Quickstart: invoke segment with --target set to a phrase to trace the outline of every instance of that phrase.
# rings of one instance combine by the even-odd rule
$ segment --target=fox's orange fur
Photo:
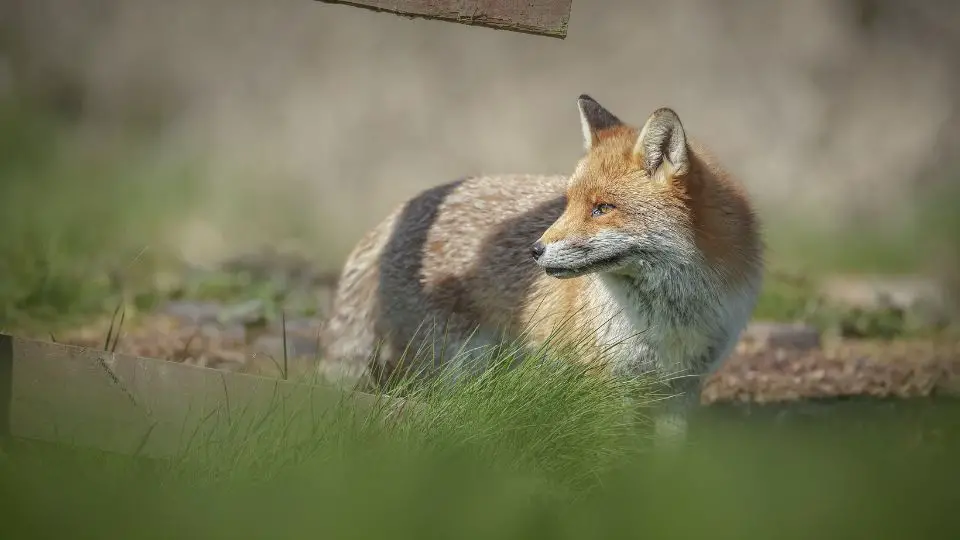
[[[454,361],[458,370],[483,367],[465,365],[472,356],[462,351],[505,341],[537,346],[565,325],[589,332],[583,359],[592,360],[608,349],[612,373],[620,375],[685,372],[700,376],[714,367],[730,352],[753,309],[760,286],[762,263],[758,227],[745,191],[696,143],[687,139],[678,117],[671,109],[657,109],[640,129],[625,124],[586,95],[579,103],[586,152],[570,176],[507,175],[467,178],[430,189],[399,207],[362,239],[346,261],[323,340],[328,359],[362,368],[372,364],[389,375],[406,351],[404,364],[415,368],[437,366]]]

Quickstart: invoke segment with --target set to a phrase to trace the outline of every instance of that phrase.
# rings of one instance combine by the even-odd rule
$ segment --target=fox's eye
[[[614,209],[615,207],[614,205],[606,203],[600,203],[596,205],[592,211],[592,216],[595,217],[605,214]]]

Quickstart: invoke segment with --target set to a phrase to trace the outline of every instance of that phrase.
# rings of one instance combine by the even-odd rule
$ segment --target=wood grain
[[[318,416],[344,406],[361,412],[377,405],[377,398],[368,394],[346,392],[331,386],[310,385],[250,375],[230,373],[162,360],[137,357],[53,343],[27,340],[0,334],[0,344],[10,343],[12,351],[10,362],[9,431],[12,437],[93,448],[105,451],[153,457],[172,457],[188,451],[201,438],[228,424],[231,430],[243,430],[243,424],[261,422],[272,417],[284,423],[284,439],[292,445],[315,436]]]
[[[396,14],[401,16],[426,18],[558,38],[565,39],[573,0],[374,0],[319,0],[328,3],[343,4]]]

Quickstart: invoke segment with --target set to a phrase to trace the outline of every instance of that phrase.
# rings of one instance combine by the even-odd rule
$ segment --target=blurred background
[[[460,416],[441,409],[431,431],[412,424],[410,439],[369,446],[378,439],[318,437],[317,471],[265,486],[199,490],[188,468],[183,488],[170,489],[165,469],[143,476],[111,471],[109,459],[60,463],[30,444],[9,459],[0,447],[0,512],[16,514],[11,530],[103,528],[100,537],[126,537],[171,526],[213,530],[310,530],[414,538],[449,527],[453,537],[535,537],[543,531],[580,538],[595,530],[679,530],[732,538],[817,537],[826,532],[869,530],[868,538],[928,537],[952,515],[947,505],[957,445],[956,401],[906,402],[848,398],[960,395],[960,271],[960,3],[953,0],[670,0],[575,0],[566,40],[398,16],[308,0],[0,0],[0,331],[231,370],[288,376],[287,353],[309,357],[302,372],[312,372],[330,281],[359,237],[398,204],[425,188],[466,175],[489,173],[569,173],[582,151],[576,96],[587,92],[627,122],[639,124],[657,107],[670,106],[751,192],[765,227],[770,270],[754,322],[733,358],[703,386],[703,402],[794,402],[784,410],[745,406],[744,423],[777,428],[726,432],[633,474],[633,438],[611,439],[624,428],[620,409],[597,397],[608,417],[584,414],[583,403],[534,384],[501,402],[527,404],[525,417],[478,392],[474,398],[498,414],[477,415],[468,394]],[[264,429],[262,452],[240,431],[203,459],[243,477],[302,453]],[[421,440],[444,450],[443,438],[468,441],[511,466],[509,474],[490,473],[472,461],[402,459]],[[530,507],[528,493],[550,494],[572,477],[571,471],[606,488],[566,505]],[[873,436],[872,414],[893,431]]]
[[[1,0],[0,5],[0,121],[5,229],[23,231],[6,240],[11,276],[47,273],[43,295],[60,286],[66,296],[97,281],[91,275],[57,286],[57,268],[116,267],[172,256],[195,266],[209,266],[264,245],[289,247],[308,254],[320,269],[336,272],[358,237],[397,204],[422,189],[468,174],[508,172],[568,173],[582,151],[575,97],[587,92],[628,122],[641,123],[652,110],[665,104],[677,110],[691,134],[707,144],[749,188],[764,220],[772,267],[788,271],[920,274],[949,282],[958,257],[956,197],[960,166],[960,5],[949,1],[840,0],[715,2],[708,0],[574,2],[567,39],[560,40],[426,20],[412,20],[351,7],[307,1],[148,0]],[[33,221],[39,213],[56,222],[40,234]],[[55,263],[50,253],[77,252],[70,262]],[[44,253],[23,255],[41,242]],[[125,256],[105,262],[108,252]]]

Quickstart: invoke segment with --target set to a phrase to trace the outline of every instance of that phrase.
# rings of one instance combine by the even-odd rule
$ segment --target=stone
[[[318,357],[319,351],[316,337],[312,338],[308,336],[295,334],[288,334],[286,339],[287,351],[287,358],[299,358],[306,357],[314,359]],[[283,343],[283,338],[278,335],[267,334],[259,337],[250,345],[249,349],[251,353],[268,356],[273,358],[278,361],[282,361],[284,356]]]
[[[277,335],[281,335],[285,329],[287,334],[304,334],[316,338],[323,323],[323,319],[316,317],[293,317],[287,316],[285,320],[278,318],[272,321],[267,327],[268,331]]]
[[[741,342],[750,348],[759,349],[783,349],[806,350],[819,348],[821,344],[821,332],[816,328],[807,324],[797,323],[785,323],[765,321],[756,321],[749,324],[741,336]]]
[[[898,315],[903,319],[901,323],[906,331],[928,330],[941,330],[949,326],[957,317],[956,305],[946,285],[935,279],[918,276],[835,276],[824,281],[821,288],[821,294],[826,303],[839,307],[857,310],[863,313]]]
[[[222,307],[218,315],[218,320],[225,324],[234,323],[249,324],[253,324],[265,319],[266,313],[266,305],[261,299],[252,299],[247,301]]]
[[[917,276],[834,276],[823,281],[820,291],[825,300],[836,305],[867,310],[874,310],[894,307],[903,310],[910,310],[919,304],[934,305],[943,303],[947,295],[945,289],[935,280]]]
[[[200,325],[214,323],[218,323],[220,314],[223,308],[222,304],[214,302],[182,300],[176,300],[165,303],[159,310],[158,313],[174,319],[183,325]]]

